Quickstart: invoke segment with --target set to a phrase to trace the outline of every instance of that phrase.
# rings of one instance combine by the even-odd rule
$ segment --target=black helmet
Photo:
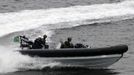
[[[43,35],[43,38],[47,38],[47,35]]]
[[[70,41],[73,39],[70,37],[68,37],[67,40]]]

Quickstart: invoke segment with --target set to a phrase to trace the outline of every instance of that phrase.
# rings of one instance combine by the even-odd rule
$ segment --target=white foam
[[[120,3],[104,4],[98,4],[86,6],[76,6],[64,8],[57,8],[36,10],[24,10],[19,12],[1,13],[0,16],[1,21],[0,22],[0,36],[2,36],[13,32],[26,30],[29,29],[36,28],[42,25],[47,25],[48,30],[49,28],[48,24],[53,24],[62,22],[66,22],[82,20],[90,20],[106,18],[115,17],[121,17],[120,19],[124,18],[120,16],[131,16],[129,15],[133,16],[134,14],[134,1],[130,0],[132,1],[125,1]],[[63,28],[64,26],[65,25],[60,26]],[[72,25],[71,25],[69,26],[74,26]],[[54,27],[56,27],[55,25]]]
[[[57,65],[61,64],[57,62],[51,62],[45,61],[43,62],[35,60],[37,59],[30,58],[32,57],[22,55],[18,52],[17,52],[10,50],[12,48],[7,47],[6,49],[4,46],[0,46],[0,50],[1,48],[0,53],[1,53],[0,56],[0,73],[5,73],[18,71],[22,71],[32,69],[41,69],[45,67],[52,67],[56,65]]]
[[[1,53],[0,56],[0,73],[4,73],[18,71],[18,68],[24,67],[24,64],[28,64],[32,62],[31,60],[32,60],[30,57],[26,56],[24,56],[20,54],[17,52],[10,51],[10,48],[7,48],[0,46],[0,50],[1,48],[0,53]]]

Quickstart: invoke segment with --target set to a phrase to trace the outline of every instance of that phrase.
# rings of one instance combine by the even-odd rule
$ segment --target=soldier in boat
[[[33,45],[32,44],[32,49],[48,49],[49,48],[49,44],[48,46],[46,42],[47,36],[48,35],[43,35],[43,38],[39,37],[35,39]]]
[[[68,37],[66,42],[65,40],[65,42],[61,44],[61,48],[74,48],[74,46],[72,42],[71,43],[72,39],[73,38],[69,37]]]
[[[20,47],[23,49],[25,47],[29,49],[45,49],[49,48],[49,45],[46,44],[46,41],[47,35],[44,35],[43,38],[39,37],[34,40],[34,42],[30,41],[26,36],[20,36]]]

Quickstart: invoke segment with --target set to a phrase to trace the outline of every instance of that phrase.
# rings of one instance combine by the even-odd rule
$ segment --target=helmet
[[[70,37],[68,37],[67,40],[70,41],[73,39]]]
[[[43,38],[47,38],[47,35],[43,35]]]

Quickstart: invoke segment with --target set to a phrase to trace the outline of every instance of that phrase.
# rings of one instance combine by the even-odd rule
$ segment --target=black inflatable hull
[[[128,46],[126,45],[119,45],[115,46],[101,48],[74,48],[60,49],[46,49],[44,50],[40,49],[36,49],[22,50],[17,50],[24,55],[28,55],[34,57],[34,56],[39,57],[78,57],[93,56],[108,55],[121,54],[125,53],[128,49]]]

